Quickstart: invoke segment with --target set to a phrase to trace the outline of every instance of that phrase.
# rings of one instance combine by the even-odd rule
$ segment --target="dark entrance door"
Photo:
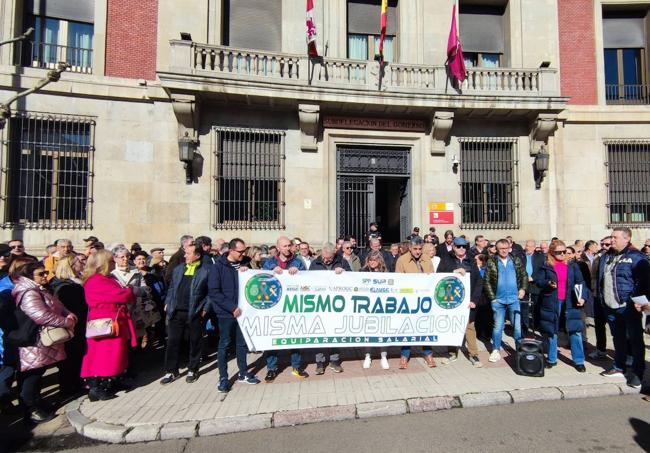
[[[409,193],[410,157],[408,148],[340,146],[337,149],[337,232],[339,236],[354,235],[362,246],[365,246],[365,235],[371,222],[377,221],[380,225],[384,245],[399,241],[410,232],[410,200]]]

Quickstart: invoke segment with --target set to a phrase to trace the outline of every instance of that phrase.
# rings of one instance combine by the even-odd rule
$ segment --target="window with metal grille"
[[[610,224],[615,225],[627,224],[634,226],[641,224],[650,224],[650,140],[612,140],[605,142],[607,149],[608,200],[609,220]]]
[[[214,175],[216,197],[214,203],[216,213],[214,227],[221,229],[284,229],[284,198],[285,132],[277,130],[217,127],[216,132],[215,167]]]
[[[3,140],[2,173],[5,177],[2,185],[4,209],[4,228],[24,227],[29,228],[92,228],[91,211],[95,120],[91,117],[86,117],[41,113],[16,112],[9,122],[8,140]]]
[[[510,229],[519,227],[518,216],[518,168],[517,143],[515,138],[474,138],[464,137],[459,139],[460,145],[460,171],[462,228],[489,228]]]

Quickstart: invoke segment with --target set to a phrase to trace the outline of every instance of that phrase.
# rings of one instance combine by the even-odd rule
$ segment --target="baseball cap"
[[[150,253],[153,253],[159,251],[164,251],[165,249],[161,247],[155,247],[150,250]]]
[[[94,242],[98,242],[100,240],[97,237],[93,236],[89,236],[89,237],[82,240],[87,242],[90,241]]]
[[[462,237],[455,237],[453,241],[453,245],[458,246],[465,246],[469,245],[468,241],[464,238]]]

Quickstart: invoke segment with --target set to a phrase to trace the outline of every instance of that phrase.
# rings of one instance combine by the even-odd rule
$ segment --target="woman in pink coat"
[[[85,296],[88,307],[88,321],[103,318],[110,318],[118,322],[119,327],[117,336],[87,339],[87,351],[82,364],[81,377],[86,379],[90,388],[89,397],[91,401],[111,399],[115,396],[113,386],[115,379],[126,371],[128,364],[128,345],[135,346],[135,335],[127,304],[134,302],[133,288],[124,288],[110,275],[115,266],[111,252],[106,250],[99,250],[89,257],[83,278]]]
[[[17,306],[34,323],[39,327],[39,331],[45,327],[61,327],[73,329],[77,320],[76,316],[68,312],[58,299],[43,288],[47,283],[48,272],[42,263],[31,262],[14,270],[15,284],[12,294]],[[18,348],[20,363],[20,372],[18,376],[21,389],[21,400],[25,408],[25,419],[34,423],[43,423],[53,418],[54,414],[41,407],[41,399],[40,394],[42,377],[48,366],[64,360],[66,356],[63,343],[50,346],[43,346],[38,333],[34,344],[29,346],[22,346]]]

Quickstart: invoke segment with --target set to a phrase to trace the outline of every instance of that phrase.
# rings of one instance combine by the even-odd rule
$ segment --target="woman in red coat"
[[[136,339],[132,322],[129,313],[128,304],[134,302],[133,288],[124,288],[110,275],[115,266],[111,252],[106,250],[99,250],[89,257],[83,278],[85,296],[88,307],[88,321],[104,318],[110,318],[117,321],[119,328],[116,336],[101,338],[87,338],[87,351],[82,364],[81,377],[86,379],[90,386],[89,397],[90,401],[109,399],[115,397],[112,385],[116,378],[126,371],[128,364],[128,345],[135,346]]]

